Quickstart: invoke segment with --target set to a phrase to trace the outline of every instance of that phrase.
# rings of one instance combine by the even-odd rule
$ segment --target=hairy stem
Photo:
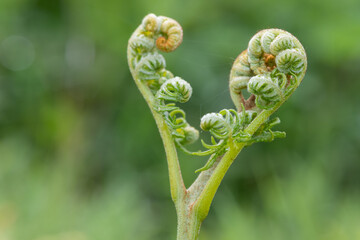
[[[199,217],[197,213],[197,211],[194,211],[191,194],[188,191],[187,193],[179,204],[177,208],[177,220],[178,218],[177,227],[177,240],[194,240],[198,239],[199,234],[202,221]]]
[[[212,201],[219,186],[227,171],[237,156],[245,145],[246,144],[241,144],[237,146],[233,145],[229,150],[222,158],[219,163],[214,170],[211,176],[207,182],[198,199],[194,207],[198,213],[199,217],[202,222],[208,214]]]
[[[154,97],[150,90],[145,86],[138,80],[133,72],[132,73],[133,77],[140,91],[144,97],[151,111],[156,123],[160,133],[163,142],[167,160],[168,166],[171,195],[171,197],[176,206],[179,200],[185,193],[186,189],[183,180],[182,176],[176,148],[173,138],[169,129],[165,121],[161,115],[157,112],[154,109],[153,103],[155,102]]]

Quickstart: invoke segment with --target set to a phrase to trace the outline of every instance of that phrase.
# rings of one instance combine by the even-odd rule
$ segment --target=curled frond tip
[[[170,18],[163,18],[163,20],[160,26],[160,35],[157,39],[156,41],[156,45],[158,49],[165,52],[169,52],[173,51],[181,44],[183,37],[183,31],[181,25],[176,21]]]
[[[279,102],[284,101],[295,90],[302,80],[305,74],[307,66],[307,60],[305,51],[298,39],[288,32],[280,29],[265,29],[254,35],[249,42],[248,48],[240,54],[234,63],[231,71],[229,84],[232,99],[239,112],[243,104],[246,109],[268,109],[273,107]],[[242,91],[247,90],[251,95],[248,99],[244,99]]]
[[[160,50],[164,52],[169,52],[173,51],[181,44],[183,37],[183,31],[181,26],[178,22],[171,18],[160,16],[157,17],[153,14],[149,14],[143,19],[142,24],[143,30],[145,35],[152,37],[156,39],[156,47]]]

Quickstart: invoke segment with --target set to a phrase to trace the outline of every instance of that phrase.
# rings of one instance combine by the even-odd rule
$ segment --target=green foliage
[[[285,102],[296,89],[304,78],[307,66],[306,52],[301,44],[294,36],[287,32],[279,29],[266,29],[259,32],[250,40],[248,48],[239,55],[232,68],[229,81],[230,94],[237,110],[231,109],[224,109],[217,113],[209,113],[202,117],[200,126],[203,130],[211,132],[211,144],[206,144],[202,139],[202,144],[208,150],[193,152],[188,150],[182,145],[195,142],[199,136],[198,131],[189,125],[185,119],[185,112],[173,103],[165,104],[169,101],[183,103],[188,102],[192,94],[192,88],[189,83],[179,77],[161,79],[158,72],[169,72],[165,67],[165,60],[157,51],[172,52],[182,43],[183,33],[181,25],[173,19],[163,16],[148,14],[130,37],[128,45],[128,64],[133,78],[140,92],[149,106],[160,133],[164,146],[169,171],[170,189],[171,197],[175,205],[178,219],[177,240],[197,240],[202,222],[207,216],[215,194],[221,182],[232,163],[244,147],[259,142],[271,142],[277,137],[285,137],[285,133],[270,131],[273,126],[281,122],[278,118],[269,121],[270,116]],[[176,146],[187,154],[202,156],[211,155],[205,166],[196,171],[201,173],[189,188],[185,187]],[[154,47],[144,48],[139,52],[139,39],[150,42],[141,44]],[[245,101],[242,90],[246,87],[252,95]]]

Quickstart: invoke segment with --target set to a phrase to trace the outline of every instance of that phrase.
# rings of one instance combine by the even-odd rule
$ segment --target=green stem
[[[229,139],[229,151],[216,161],[213,167],[206,171],[202,172],[188,190],[186,190],[183,180],[175,144],[173,138],[169,129],[161,114],[155,111],[153,103],[155,102],[154,97],[150,90],[137,79],[133,73],[136,84],[149,106],[153,115],[163,141],[167,159],[170,183],[171,195],[176,207],[178,219],[177,240],[197,240],[202,222],[208,214],[212,201],[221,182],[229,168],[238,155],[244,147],[246,143],[237,143]],[[253,135],[260,126],[287,100],[280,102],[271,110],[263,110],[252,122],[245,130],[248,134]]]
[[[166,155],[168,166],[170,184],[171,194],[172,199],[176,206],[179,199],[185,194],[186,190],[183,180],[182,175],[175,144],[174,143],[173,138],[170,132],[168,127],[163,119],[161,115],[160,115],[153,110],[152,111],[155,119],[161,136],[162,138]]]
[[[133,71],[131,71],[134,79],[138,88],[142,94],[150,109],[154,118],[160,133],[161,137],[163,141],[167,161],[168,165],[169,177],[171,194],[171,198],[177,207],[178,199],[182,198],[186,191],[182,176],[179,162],[175,144],[173,138],[169,129],[166,123],[161,114],[155,111],[154,108],[155,99],[151,91],[138,79]]]
[[[216,192],[221,182],[229,168],[235,159],[244,147],[246,143],[236,143],[231,140],[229,146],[230,146],[229,150],[222,158],[219,162],[217,166],[214,166],[213,172],[207,182],[197,200],[194,206],[194,208],[197,213],[201,222],[204,220],[208,214],[210,207]],[[260,126],[287,100],[285,98],[284,101],[279,102],[273,109],[269,110],[263,110],[251,123],[244,131],[252,136]],[[200,184],[200,181],[195,181],[193,185]],[[200,178],[203,173],[199,175],[198,179]]]
[[[198,239],[199,234],[202,221],[201,220],[197,214],[197,211],[194,211],[193,205],[194,204],[190,203],[191,195],[186,195],[179,205],[177,209],[177,217],[178,221],[177,226],[177,240],[194,240]]]
[[[202,222],[208,214],[211,204],[219,186],[229,168],[243,148],[246,146],[246,143],[240,143],[236,142],[232,139],[228,139],[229,149],[225,154],[217,159],[216,163],[209,169],[201,173],[188,190],[185,187],[182,176],[175,143],[172,135],[168,126],[163,118],[163,116],[154,109],[155,97],[149,88],[135,76],[132,64],[129,60],[131,72],[140,91],[144,97],[153,115],[162,138],[167,158],[171,192],[171,196],[176,208],[178,219],[177,240],[197,240]],[[270,110],[263,110],[249,125],[244,131],[252,136],[262,124],[267,121],[270,116],[283,104],[296,88],[294,88],[286,97]],[[241,96],[232,96],[233,100],[237,103],[236,107],[240,110]]]
[[[212,201],[219,186],[227,171],[233,162],[245,145],[244,142],[240,144],[231,146],[229,150],[222,158],[210,177],[200,195],[194,207],[198,213],[198,215],[201,221],[205,219],[208,214],[210,207]]]

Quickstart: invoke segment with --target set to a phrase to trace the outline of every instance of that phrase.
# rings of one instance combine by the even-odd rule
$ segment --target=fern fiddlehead
[[[242,111],[239,113],[232,109],[224,109],[217,113],[209,113],[203,116],[201,120],[201,129],[205,131],[209,131],[212,136],[210,145],[201,140],[203,146],[209,150],[201,152],[190,152],[190,154],[200,156],[211,155],[211,156],[205,166],[195,171],[198,172],[204,171],[212,167],[216,159],[228,150],[230,142],[234,141],[239,143],[243,143],[247,146],[257,142],[268,142],[272,141],[276,138],[285,138],[285,132],[273,131],[271,129],[272,127],[280,123],[279,117],[265,122],[253,135],[249,134],[245,131],[246,127],[255,119],[258,114],[256,111],[250,110],[246,110],[244,106]],[[218,138],[218,142],[214,140]]]
[[[128,61],[131,72],[138,87],[150,107],[163,139],[169,167],[171,195],[177,207],[178,219],[178,239],[196,239],[202,221],[206,216],[215,193],[224,175],[242,148],[258,142],[266,142],[285,137],[285,133],[271,130],[274,126],[280,123],[280,118],[269,119],[271,115],[283,104],[299,85],[305,74],[307,66],[306,54],[304,48],[294,36],[284,30],[276,29],[268,29],[260,31],[251,38],[247,49],[240,54],[236,59],[231,70],[229,84],[231,97],[237,109],[224,109],[217,113],[207,113],[201,119],[200,127],[204,131],[208,131],[211,135],[210,144],[201,139],[203,147],[207,150],[193,152],[188,150],[184,145],[194,143],[199,137],[199,132],[186,121],[186,113],[175,103],[186,103],[193,93],[190,84],[166,69],[166,62],[161,52],[167,53],[175,50],[182,42],[183,32],[179,23],[170,18],[148,14],[130,38],[128,46]],[[210,155],[209,159],[204,166],[195,172],[201,172],[196,180],[188,190],[184,187],[177,155],[176,147],[191,155],[203,156]],[[248,91],[250,97],[245,99],[242,91]]]
[[[198,139],[199,135],[198,130],[191,126],[187,123],[184,111],[178,107],[173,103],[166,104],[166,101],[185,103],[189,100],[192,94],[192,89],[189,83],[179,77],[175,77],[167,80],[162,85],[155,95],[156,97],[157,103],[155,106],[155,110],[163,114],[165,120],[171,130],[172,134],[174,137],[175,143],[179,146],[192,143]]]
[[[147,82],[149,81],[157,83],[155,89],[157,91],[164,81],[165,80],[174,77],[171,72],[165,69],[166,65],[164,57],[158,53],[158,49],[165,52],[170,52],[176,49],[182,43],[182,29],[179,23],[172,19],[161,16],[158,17],[153,14],[148,14],[143,20],[141,25],[136,30],[130,38],[128,46],[128,57],[129,67],[136,79]],[[162,81],[158,81],[162,78]]]
[[[239,111],[241,104],[245,105],[246,109],[272,109],[277,103],[282,101],[293,92],[300,83],[305,74],[307,62],[305,50],[298,40],[292,35],[284,30],[276,29],[268,29],[258,32],[250,41],[247,50],[241,53],[235,61],[231,71],[229,84],[232,100]],[[247,89],[252,95],[246,100],[244,99],[242,91]]]
[[[178,102],[182,103],[187,102],[190,98],[192,93],[192,89],[189,83],[179,77],[175,77],[171,72],[166,69],[166,62],[163,56],[157,51],[169,52],[173,51],[182,43],[182,29],[179,23],[170,18],[149,14],[143,19],[142,23],[130,38],[128,48],[129,64],[135,79],[139,81],[137,85],[145,86],[150,92],[151,101],[149,103],[154,110],[160,113],[168,126],[171,133],[176,143],[182,145],[192,143],[197,140],[199,135],[197,130],[189,125],[186,121],[185,116],[185,112],[178,107],[173,103],[167,102]]]
[[[161,100],[171,101],[183,103],[187,102],[190,98],[192,94],[192,89],[190,84],[184,80],[179,77],[175,77],[168,80],[164,83],[162,85],[158,92],[157,91],[156,97]]]
[[[256,142],[262,140],[266,141],[273,138],[265,138],[261,135],[270,135],[267,133],[255,133],[253,138],[244,132],[245,124],[234,110],[223,110],[216,114],[212,113],[204,116],[201,121],[201,128],[205,131],[209,131],[212,135],[211,144],[206,144],[202,139],[202,145],[208,150],[193,152],[187,150],[183,145],[195,142],[199,136],[198,131],[187,123],[184,111],[173,102],[185,103],[191,98],[192,89],[189,83],[179,77],[175,77],[171,72],[166,69],[166,62],[163,56],[157,51],[169,52],[174,50],[181,44],[183,33],[181,27],[175,20],[161,16],[157,17],[153,14],[149,14],[143,19],[142,23],[129,41],[129,64],[138,80],[150,90],[154,98],[151,104],[153,109],[162,115],[172,134],[174,141],[179,148],[188,154],[204,156],[211,155],[209,161],[200,171],[210,168],[216,158],[226,151],[229,137],[238,142]],[[284,98],[289,92],[290,86],[296,84],[297,74],[301,73],[302,66],[296,54],[303,54],[296,39],[286,32],[278,29],[262,30],[250,40],[248,49],[242,52],[236,60],[233,66],[230,77],[230,89],[233,100],[240,97],[241,101],[236,101],[238,112],[243,105],[245,111],[240,113],[248,116],[251,108],[252,117],[262,109],[269,109]],[[254,95],[245,101],[242,95],[244,88]],[[301,50],[295,49],[296,45]],[[280,136],[275,133],[275,137]]]

